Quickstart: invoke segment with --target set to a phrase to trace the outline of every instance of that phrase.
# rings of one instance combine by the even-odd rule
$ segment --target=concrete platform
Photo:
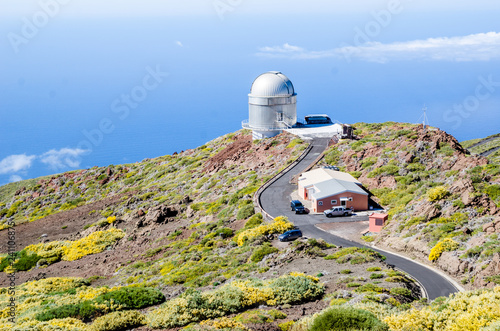
[[[286,131],[303,139],[324,138],[331,138],[335,135],[342,134],[343,130],[342,125],[338,124],[334,124],[330,125],[307,125],[303,127],[299,128],[286,129]]]

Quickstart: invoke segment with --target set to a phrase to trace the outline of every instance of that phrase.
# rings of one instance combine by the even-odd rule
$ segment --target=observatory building
[[[253,131],[253,140],[258,139],[269,138],[277,135],[285,129],[292,128],[297,122],[296,99],[296,95],[292,82],[287,77],[280,72],[267,72],[256,78],[252,85],[249,97],[249,120],[243,121],[242,126]]]

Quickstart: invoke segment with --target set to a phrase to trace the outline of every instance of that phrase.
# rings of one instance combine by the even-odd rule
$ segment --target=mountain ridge
[[[138,163],[80,170],[14,184],[0,190],[0,222],[15,221],[18,232],[27,235],[16,243],[19,251],[17,262],[19,282],[18,293],[37,293],[32,299],[39,307],[31,311],[22,300],[19,309],[19,331],[31,324],[41,328],[56,324],[64,330],[116,330],[137,327],[141,330],[164,329],[174,330],[192,322],[191,330],[304,330],[329,306],[366,310],[392,327],[409,322],[404,311],[424,314],[427,302],[419,299],[417,287],[411,279],[384,263],[383,256],[366,249],[331,247],[325,241],[311,239],[282,244],[266,235],[292,225],[283,217],[266,224],[260,214],[254,214],[253,195],[261,185],[300,156],[307,147],[305,142],[286,133],[271,139],[252,142],[250,131],[242,130],[216,139],[195,149]],[[476,234],[481,234],[486,218],[496,214],[492,199],[480,181],[487,177],[489,186],[499,179],[485,159],[470,156],[454,138],[433,128],[424,133],[419,126],[401,123],[364,124],[354,124],[359,140],[343,141],[331,147],[325,154],[325,164],[335,164],[359,178],[371,189],[381,204],[389,208],[391,219],[387,229],[402,228],[399,237],[407,231],[421,231],[411,226],[430,223],[440,217],[450,217],[465,208],[478,214]],[[151,302],[149,308],[115,307],[105,300],[136,287],[138,298],[152,289],[167,302]],[[464,206],[453,206],[454,201],[463,200],[448,185],[458,178],[463,182],[468,178],[475,193]],[[427,203],[428,191],[440,186],[446,187],[452,208],[442,199]],[[418,220],[406,228],[416,209],[426,206],[426,221]],[[378,244],[396,239],[387,231],[374,240]],[[438,166],[451,174],[443,183],[438,172],[430,173]],[[427,183],[414,191],[398,190],[415,182]],[[90,315],[82,315],[84,305],[99,303],[107,306],[93,306]],[[219,311],[209,304],[215,296],[224,301]],[[227,293],[240,293],[243,301],[228,301]],[[47,287],[50,282],[68,290],[61,294]],[[414,150],[411,143],[397,145],[395,141],[424,142]],[[469,264],[481,269],[485,262],[471,259]],[[0,330],[11,330],[10,325],[0,319]],[[268,308],[255,309],[259,304],[277,305],[275,310]],[[478,273],[467,273],[467,277],[487,280]],[[437,266],[451,252],[445,251],[437,260]],[[394,192],[406,199],[405,204],[392,196]],[[0,301],[8,300],[7,293],[0,290]],[[430,253],[431,247],[425,246],[423,257]],[[3,255],[0,264],[9,272]],[[483,232],[492,236],[490,225]],[[422,168],[422,163],[430,162],[429,168]],[[196,315],[199,308],[207,314]],[[439,208],[440,216],[432,215]],[[479,272],[489,272],[488,266]],[[483,326],[495,320],[491,317]],[[289,298],[292,292],[298,299]],[[487,281],[491,288],[495,282]]]

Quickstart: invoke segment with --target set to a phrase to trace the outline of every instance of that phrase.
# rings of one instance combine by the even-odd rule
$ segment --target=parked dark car
[[[288,241],[297,239],[301,237],[302,237],[302,232],[298,229],[293,229],[295,230],[290,230],[280,235],[278,238],[281,241]]]
[[[293,212],[294,210],[296,214],[302,213],[306,213],[305,207],[303,205],[299,200],[292,200],[291,203],[291,209]]]

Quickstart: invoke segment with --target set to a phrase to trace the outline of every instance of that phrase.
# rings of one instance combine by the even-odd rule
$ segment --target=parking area
[[[368,230],[369,226],[369,221],[353,221],[348,224],[340,222],[332,223],[322,223],[315,225],[320,229],[342,238],[354,241],[359,241],[362,234]]]

